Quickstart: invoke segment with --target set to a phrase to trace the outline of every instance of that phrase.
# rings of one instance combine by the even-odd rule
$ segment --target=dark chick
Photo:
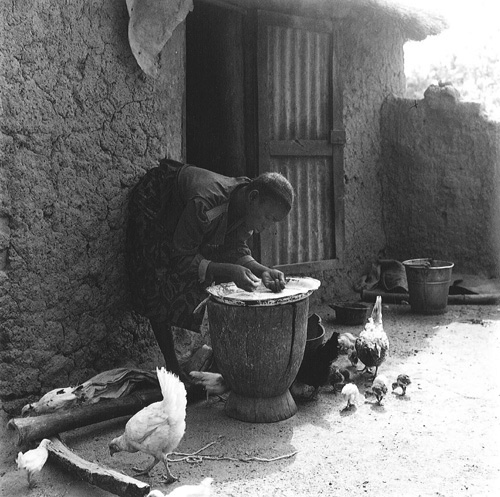
[[[313,398],[317,395],[320,387],[327,384],[330,376],[330,368],[334,360],[338,358],[339,352],[339,333],[334,332],[329,340],[322,344],[314,350],[306,350],[300,367],[296,377],[296,381],[314,387]]]
[[[328,382],[332,385],[334,394],[341,390],[341,389],[350,379],[350,373],[345,369],[340,369],[336,366],[332,364],[330,371],[329,379]]]
[[[407,386],[411,384],[411,382],[410,377],[406,374],[399,374],[396,381],[392,385],[392,390],[394,390],[399,387],[400,387],[402,392],[401,394],[403,397],[406,393],[406,390]]]

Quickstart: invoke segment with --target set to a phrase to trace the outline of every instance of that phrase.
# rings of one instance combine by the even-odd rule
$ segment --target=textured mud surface
[[[254,457],[271,458],[298,452],[292,457],[272,462],[245,462],[238,460],[203,460],[174,463],[171,468],[181,481],[170,487],[201,481],[206,476],[214,477],[214,495],[227,496],[387,496],[493,496],[500,486],[499,416],[500,402],[497,362],[500,352],[500,306],[449,306],[447,314],[440,316],[415,316],[406,305],[390,305],[383,308],[384,327],[391,340],[391,353],[380,369],[391,381],[402,371],[413,379],[405,397],[388,394],[380,407],[362,395],[355,410],[343,411],[345,400],[325,387],[316,402],[299,405],[298,413],[288,420],[271,424],[247,424],[225,416],[223,403],[215,400],[204,401],[188,406],[186,435],[177,450],[191,453],[211,442],[217,442],[200,454],[242,459]],[[81,482],[50,462],[36,478],[37,486],[28,491],[26,475],[16,469],[15,458],[18,450],[9,432],[3,431],[2,436],[3,449],[0,453],[0,496],[103,497],[111,494]],[[131,475],[133,466],[144,466],[151,460],[146,455],[120,453],[111,458],[107,448],[109,441],[123,430],[124,419],[62,434],[64,441],[82,457]],[[313,309],[322,316],[328,335],[334,329],[359,333],[363,327],[341,327],[335,324],[332,310],[326,306]],[[164,492],[171,490],[161,480],[162,468],[158,466],[145,481]],[[353,378],[362,393],[370,384],[365,375],[358,374]],[[345,365],[345,357],[337,362]]]

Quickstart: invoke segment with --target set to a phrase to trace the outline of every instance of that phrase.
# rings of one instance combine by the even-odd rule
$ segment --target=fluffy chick
[[[153,490],[148,493],[147,497],[210,497],[212,493],[211,485],[213,481],[213,478],[206,478],[198,485],[184,485],[176,488],[168,494],[164,494],[158,490]]]
[[[348,351],[348,358],[352,366],[356,366],[358,363],[358,355],[355,349]]]
[[[47,439],[43,439],[40,443],[37,448],[26,451],[25,453],[19,452],[16,461],[19,469],[27,469],[28,486],[31,488],[33,486],[33,482],[32,478],[35,473],[40,472],[47,460],[48,456],[48,451],[47,446],[51,441]]]
[[[371,389],[377,400],[377,403],[380,405],[388,390],[388,385],[389,383],[386,377],[382,375],[378,375],[373,381]]]
[[[332,386],[335,393],[337,393],[337,388],[340,386],[344,386],[345,383],[349,381],[350,377],[350,373],[345,369],[340,369],[336,366],[332,366],[330,371],[329,382]]]
[[[349,351],[355,348],[355,344],[356,338],[353,334],[347,332],[345,333],[340,334],[338,341],[339,341],[339,353],[342,355],[348,355]]]
[[[347,402],[345,409],[348,410],[353,406],[355,406],[359,395],[359,391],[357,386],[353,383],[347,383],[343,388],[341,392],[344,398]]]
[[[185,421],[187,400],[185,386],[176,375],[162,368],[157,370],[157,375],[164,400],[149,405],[134,415],[126,424],[124,434],[112,440],[109,445],[110,455],[120,451],[135,452],[141,451],[154,457],[153,463],[144,470],[138,470],[138,475],[146,474],[162,460],[167,472],[166,482],[170,483],[177,480],[170,471],[168,464],[167,455],[176,449],[184,434],[186,425]]]
[[[298,401],[305,401],[314,400],[315,388],[311,386],[295,380],[290,387],[290,392],[293,398]]]
[[[221,374],[217,373],[202,371],[191,371],[190,375],[194,383],[200,385],[204,387],[206,391],[207,399],[208,400],[209,395],[214,395],[221,396],[230,390],[230,388]]]
[[[392,383],[392,390],[394,390],[398,387],[402,388],[402,392],[401,396],[406,394],[406,389],[411,383],[410,377],[406,374],[399,374],[397,378],[396,382]]]

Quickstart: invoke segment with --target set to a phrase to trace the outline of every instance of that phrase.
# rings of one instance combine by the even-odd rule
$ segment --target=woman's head
[[[291,209],[294,199],[294,191],[292,186],[288,180],[281,174],[273,172],[261,174],[247,185],[246,192],[246,223],[248,228],[257,232],[261,232],[269,227],[273,224],[280,221],[286,217]]]

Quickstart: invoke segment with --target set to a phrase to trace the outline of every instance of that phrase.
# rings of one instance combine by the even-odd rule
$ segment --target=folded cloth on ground
[[[408,286],[405,268],[401,262],[393,259],[379,259],[371,265],[370,270],[357,281],[354,286],[355,291],[360,292],[363,290],[372,290],[378,288],[390,292],[408,292]]]
[[[114,399],[125,396],[130,393],[140,385],[149,384],[157,386],[158,382],[157,377],[155,372],[132,368],[117,368],[100,373],[85,382],[74,387],[68,387],[55,389],[47,393],[36,402],[28,404],[23,407],[21,412],[23,416],[30,415],[36,415],[48,413],[63,409],[67,409],[79,405],[87,405],[97,403],[103,398]]]

